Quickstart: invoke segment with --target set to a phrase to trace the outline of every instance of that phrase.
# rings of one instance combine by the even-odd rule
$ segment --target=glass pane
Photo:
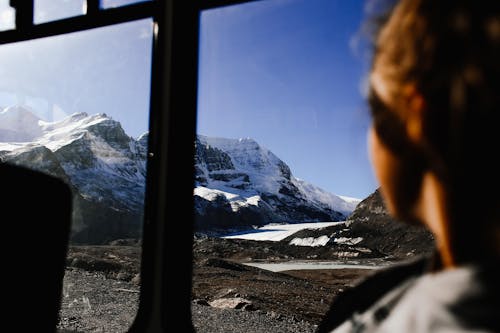
[[[85,14],[86,8],[86,0],[34,0],[34,23],[38,24],[57,20],[81,15]]]
[[[0,68],[2,79],[0,83],[0,161],[27,166],[61,178],[69,184],[73,191],[73,214],[71,240],[67,261],[59,328],[81,332],[126,332],[133,320],[138,307],[140,277],[139,273],[144,203],[148,131],[152,35],[152,19],[137,21],[78,33],[0,46]]]
[[[101,8],[104,9],[119,7],[132,4],[149,1],[152,1],[150,0],[101,0]]]
[[[9,4],[10,0],[0,0],[0,31],[10,30],[15,29],[15,12],[14,8],[10,7]]]
[[[379,268],[401,259],[432,248],[423,234],[397,251],[382,227],[389,219],[376,191],[377,186],[367,154],[366,138],[370,120],[365,104],[364,75],[369,65],[360,31],[364,10],[363,1],[317,0],[269,0],[207,10],[201,14],[198,113],[195,164],[195,226],[192,312],[195,326],[199,332],[209,332],[216,326],[221,331],[234,331],[233,327],[226,327],[228,321],[213,319],[235,316],[241,319],[237,332],[252,331],[252,324],[266,322],[261,332],[313,332],[335,296],[354,285],[358,279]],[[389,229],[400,236],[409,231]],[[219,308],[232,308],[222,313]],[[364,199],[366,205],[357,205]]]

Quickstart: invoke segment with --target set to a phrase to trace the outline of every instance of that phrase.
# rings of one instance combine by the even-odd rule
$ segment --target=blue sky
[[[119,121],[129,135],[136,137],[148,130],[151,68],[152,20],[146,19],[137,21],[83,32],[0,46],[0,108],[16,104],[24,104],[29,106],[44,120],[59,120],[70,114],[77,112],[85,112],[89,114],[104,113]]]
[[[377,186],[368,158],[366,143],[366,133],[370,122],[365,101],[362,96],[362,88],[367,66],[366,56],[361,48],[359,32],[364,13],[363,0],[266,0],[257,2],[205,11],[201,16],[200,53],[200,75],[198,107],[198,134],[233,138],[250,137],[269,149],[289,165],[294,175],[336,194],[363,198],[373,192]]]
[[[369,161],[366,146],[366,132],[370,121],[361,89],[367,61],[358,43],[360,26],[365,10],[363,0],[264,0],[206,11],[201,15],[198,117],[198,132],[205,135],[233,138],[250,137],[269,149],[289,165],[294,175],[336,194],[364,198],[377,187]],[[148,19],[129,23],[61,36],[1,46],[0,53],[0,106],[27,104],[46,120],[58,120],[74,112],[105,113],[119,121],[129,135],[136,137],[148,130],[151,63],[152,21]],[[63,6],[54,11],[52,0],[39,0],[34,14],[44,20],[81,14],[83,1],[62,1]],[[13,15],[5,6],[0,8],[0,29],[7,29],[12,25]],[[102,6],[111,7],[131,3],[138,0],[104,0]]]

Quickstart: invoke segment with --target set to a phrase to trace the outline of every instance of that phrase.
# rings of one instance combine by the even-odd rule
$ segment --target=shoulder
[[[341,323],[324,331],[343,332],[439,332],[443,331],[464,332],[498,332],[500,329],[497,317],[500,310],[498,279],[499,274],[496,265],[483,266],[471,265],[448,271],[409,276],[388,291],[374,302],[366,309],[357,309]],[[395,267],[396,272],[401,267]]]
[[[500,275],[498,269],[490,265],[466,265],[459,268],[436,273],[428,273],[416,280],[415,284],[409,289],[392,310],[390,315],[380,326],[380,332],[437,332],[441,331],[466,332],[500,332],[500,322],[497,317],[500,313],[500,289],[498,285]]]
[[[424,273],[429,267],[431,260],[429,257],[419,257],[417,259],[395,265],[388,268],[381,269],[363,280],[355,287],[347,290],[335,298],[323,320],[318,327],[317,333],[329,332],[353,316],[353,314],[365,312],[385,295]]]

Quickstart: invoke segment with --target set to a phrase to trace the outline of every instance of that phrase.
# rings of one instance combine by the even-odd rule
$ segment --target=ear
[[[425,101],[423,97],[417,90],[413,84],[412,84],[405,87],[403,91],[404,104],[406,119],[406,129],[407,135],[411,142],[419,146],[423,142],[425,115],[426,108]]]

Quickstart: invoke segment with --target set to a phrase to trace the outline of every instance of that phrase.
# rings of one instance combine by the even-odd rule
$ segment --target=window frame
[[[173,328],[182,332],[194,332],[191,316],[192,251],[194,216],[193,207],[194,165],[193,161],[196,132],[198,69],[199,25],[200,14],[204,10],[262,0],[154,0],[136,3],[114,8],[100,9],[99,0],[87,0],[87,14],[34,25],[34,0],[10,0],[10,5],[16,9],[16,29],[0,32],[0,45],[66,34],[148,18],[152,18],[154,22],[150,92],[149,135],[141,265],[141,285],[138,312],[128,332],[163,332]]]

